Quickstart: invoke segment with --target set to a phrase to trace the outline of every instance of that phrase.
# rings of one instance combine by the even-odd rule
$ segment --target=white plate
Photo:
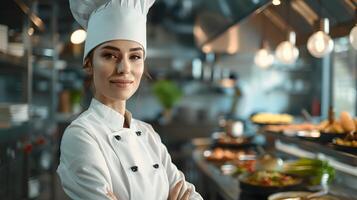
[[[311,192],[297,191],[292,191],[290,192],[281,192],[273,194],[268,197],[268,200],[274,200],[286,198],[290,198],[306,196],[310,194],[311,194]],[[338,200],[338,198],[330,196],[331,195],[323,195],[322,197],[318,198],[312,198],[317,200],[319,199],[324,200]]]

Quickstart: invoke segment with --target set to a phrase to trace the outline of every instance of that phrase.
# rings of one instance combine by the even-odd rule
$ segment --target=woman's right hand
[[[117,199],[113,192],[111,190],[107,189],[107,196],[112,200],[120,200],[118,199]]]
[[[192,191],[192,189],[190,188],[185,191],[183,196],[181,197],[183,198],[179,198],[180,191],[183,190],[184,181],[182,180],[177,183],[176,184],[170,191],[168,200],[188,200],[190,195]]]

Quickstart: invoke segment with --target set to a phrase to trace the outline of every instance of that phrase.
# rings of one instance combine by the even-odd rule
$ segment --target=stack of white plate
[[[0,122],[3,124],[20,124],[20,123],[28,121],[29,119],[28,104],[16,104],[4,103],[0,103]]]

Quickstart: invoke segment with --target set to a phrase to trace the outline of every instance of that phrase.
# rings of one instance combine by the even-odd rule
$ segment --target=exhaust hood
[[[196,17],[194,25],[194,36],[196,45],[205,53],[212,52],[228,53],[232,54],[238,51],[239,47],[238,28],[236,24],[241,22],[253,13],[262,11],[266,6],[270,4],[271,0],[243,0],[239,1],[227,0],[210,0],[203,3]]]

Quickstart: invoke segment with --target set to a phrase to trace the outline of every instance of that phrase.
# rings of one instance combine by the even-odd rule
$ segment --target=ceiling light
[[[31,36],[33,35],[35,30],[33,29],[35,28],[31,27],[28,29],[28,35]]]
[[[281,1],[279,0],[272,0],[272,4],[276,6],[281,4]]]
[[[271,53],[266,42],[263,42],[262,47],[262,48],[257,51],[254,58],[254,63],[259,67],[265,69],[269,67],[273,64],[274,60],[274,56]]]
[[[327,18],[326,18],[322,20],[321,21],[321,28],[322,30],[315,32],[313,35],[312,34],[308,40],[307,47],[308,51],[315,57],[320,58],[330,53],[333,49],[334,44],[333,41],[329,35],[328,36],[329,30],[329,22]]]
[[[289,40],[281,42],[277,47],[276,50],[276,59],[285,64],[294,64],[297,59],[299,55],[299,51],[295,45],[296,37],[296,36],[295,32],[291,31],[289,34]]]
[[[71,38],[70,39],[73,44],[78,44],[83,43],[86,38],[86,31],[83,30],[83,29],[79,29],[75,31],[71,34]]]

